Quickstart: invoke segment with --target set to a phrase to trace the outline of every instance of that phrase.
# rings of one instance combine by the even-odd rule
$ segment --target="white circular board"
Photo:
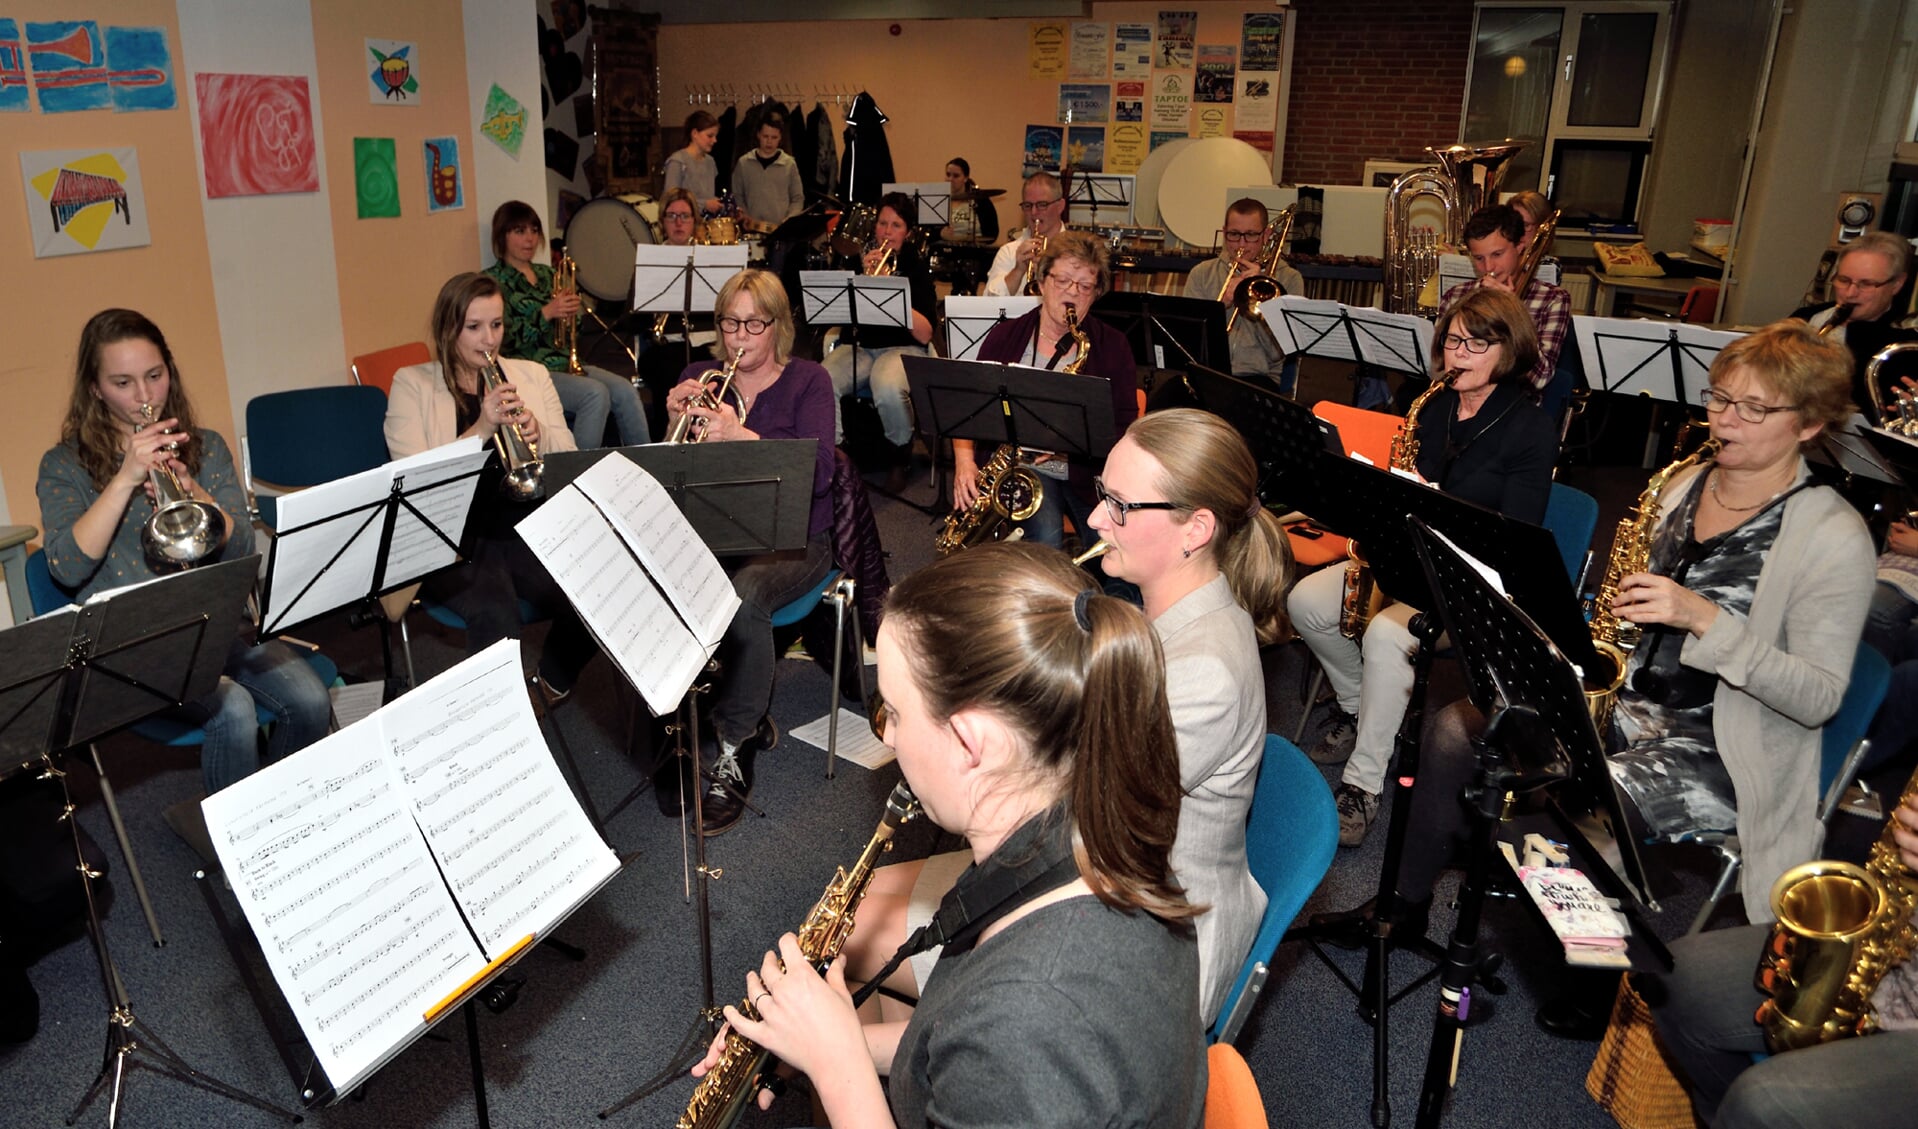
[[[1269,158],[1243,141],[1232,138],[1209,138],[1195,141],[1178,152],[1164,170],[1158,185],[1157,200],[1160,223],[1181,241],[1197,247],[1209,247],[1225,213],[1225,189],[1240,186],[1268,186],[1272,184]]]
[[[1182,138],[1165,143],[1151,151],[1136,170],[1134,191],[1135,197],[1134,215],[1138,226],[1151,228],[1161,226],[1161,211],[1159,205],[1161,179],[1172,158],[1181,150],[1193,143],[1192,138]]]

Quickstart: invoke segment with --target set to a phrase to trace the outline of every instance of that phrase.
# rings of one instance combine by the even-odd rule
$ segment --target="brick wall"
[[[1457,141],[1470,51],[1473,0],[1292,0],[1296,28],[1283,171],[1287,183],[1358,184],[1365,159],[1416,160],[1424,147]]]

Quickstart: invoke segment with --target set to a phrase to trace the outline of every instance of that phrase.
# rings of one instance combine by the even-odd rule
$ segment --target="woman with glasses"
[[[727,1025],[808,1077],[828,1122],[838,1126],[1143,1126],[1194,1129],[1203,1122],[1206,1067],[1191,920],[1202,911],[1181,889],[1170,848],[1181,811],[1179,756],[1157,641],[1137,608],[1097,593],[1063,556],[1034,546],[998,543],[954,555],[920,570],[893,588],[878,639],[878,679],[887,708],[879,729],[930,821],[967,839],[969,864],[939,914],[953,930],[909,1024],[861,1026],[849,997],[843,957],[823,977],[810,967],[790,932],[744,980],[753,1018],[729,1005]],[[701,1077],[720,1061],[724,1030],[693,1073]]]
[[[658,334],[640,358],[639,371],[648,393],[646,415],[651,434],[663,439],[667,432],[666,399],[693,356],[690,348],[704,345],[716,340],[710,314],[694,313],[689,327],[680,325],[682,319],[676,315],[665,315],[658,322]],[[692,192],[684,188],[675,188],[665,193],[660,203],[660,226],[663,246],[689,246],[693,244],[697,225],[698,204]]]
[[[979,360],[1055,370],[1079,362],[1078,375],[1103,377],[1108,381],[1116,428],[1122,429],[1138,417],[1137,374],[1129,342],[1119,331],[1088,315],[1090,308],[1110,287],[1109,253],[1104,243],[1080,232],[1063,232],[1051,238],[1035,269],[1040,288],[1040,306],[1021,317],[1001,322],[988,333],[979,350]],[[1043,452],[1027,459],[1047,479],[1041,510],[1021,525],[1026,537],[1056,547],[1063,544],[1063,516],[1070,515],[1083,540],[1089,543],[1086,520],[1095,501],[1090,485],[1102,459],[1081,460]],[[961,510],[970,507],[978,497],[978,460],[973,442],[955,438],[953,506]],[[1067,331],[1069,309],[1090,347],[1083,357],[1077,340]]]
[[[1137,585],[1164,654],[1169,710],[1176,731],[1183,798],[1172,853],[1173,870],[1191,902],[1211,907],[1198,920],[1201,1022],[1211,1025],[1256,933],[1267,898],[1248,870],[1245,830],[1267,726],[1259,650],[1285,633],[1283,595],[1293,579],[1290,546],[1279,523],[1258,501],[1258,468],[1238,431],[1215,414],[1173,408],[1138,418],[1114,448],[1095,487],[1103,503],[1088,518],[1092,531],[1115,547],[1105,555],[1106,573]],[[960,852],[884,868],[876,878],[846,952],[855,978],[873,976],[906,935],[927,922],[970,858]],[[928,981],[938,953],[916,955],[888,984],[909,997]]]
[[[771,614],[823,581],[833,562],[831,487],[834,465],[834,401],[830,377],[819,364],[792,356],[795,329],[787,295],[776,275],[751,268],[730,278],[716,298],[719,358],[691,365],[666,401],[671,419],[693,415],[705,443],[799,438],[817,443],[806,548],[725,560],[741,602],[717,654],[721,669],[711,708],[718,749],[701,749],[702,775],[710,789],[704,804],[705,834],[718,835],[737,822],[752,787],[756,753],[777,743],[777,731],[768,715],[774,667]],[[737,362],[725,399],[713,407],[694,400],[699,394],[719,392],[721,367]],[[679,789],[682,797],[691,790],[689,780]]]
[[[1713,362],[1705,403],[1711,435],[1724,445],[1712,461],[1679,474],[1664,490],[1647,571],[1624,577],[1611,610],[1647,630],[1631,657],[1606,740],[1611,773],[1638,837],[1676,840],[1699,831],[1736,831],[1742,855],[1740,886],[1750,921],[1768,921],[1770,887],[1787,868],[1816,856],[1824,831],[1816,816],[1822,727],[1836,712],[1848,683],[1874,581],[1870,541],[1862,520],[1833,488],[1813,484],[1801,449],[1850,416],[1848,355],[1843,347],[1795,320],[1774,323],[1727,346]],[[1481,726],[1476,710],[1461,702],[1439,714],[1422,765],[1398,892],[1421,912],[1465,818],[1456,798],[1472,771],[1471,737]],[[1595,1038],[1602,1032],[1616,978],[1601,977],[1541,1011],[1540,1021],[1555,1033]]]
[[[1534,326],[1522,303],[1507,291],[1472,290],[1447,310],[1436,326],[1431,364],[1451,385],[1428,400],[1418,417],[1419,475],[1441,491],[1535,525],[1544,519],[1558,436],[1550,417],[1531,401],[1526,377],[1538,360]],[[1392,745],[1411,692],[1414,672],[1408,658],[1417,647],[1408,625],[1415,608],[1390,603],[1371,618],[1360,640],[1347,638],[1340,631],[1344,569],[1334,566],[1307,576],[1293,590],[1288,605],[1294,624],[1320,662],[1338,700],[1331,723],[1309,754],[1320,764],[1346,763],[1338,794],[1342,846],[1362,844],[1378,812]]]
[[[1043,250],[1037,240],[1046,240],[1061,233],[1065,227],[1067,208],[1061,183],[1058,177],[1048,172],[1038,172],[1026,178],[1019,207],[1026,226],[1011,237],[996,253],[987,275],[985,293],[991,297],[1021,294],[1032,262]]]
[[[859,273],[906,277],[912,306],[907,312],[910,327],[879,326],[841,327],[837,344],[823,359],[838,397],[852,396],[858,387],[869,387],[896,467],[908,462],[914,426],[903,356],[927,356],[937,309],[937,294],[926,257],[916,243],[907,241],[917,221],[917,209],[912,197],[894,191],[880,198],[874,228],[875,242],[861,256]]]

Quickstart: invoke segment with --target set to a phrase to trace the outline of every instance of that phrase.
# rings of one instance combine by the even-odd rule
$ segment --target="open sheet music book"
[[[657,716],[673,711],[718,645],[741,602],[722,567],[658,481],[623,454],[604,456],[515,527],[574,605],[584,623]]]
[[[344,1096],[428,1028],[427,1013],[528,936],[544,936],[617,873],[619,861],[593,828],[560,773],[533,715],[515,640],[503,640],[364,719],[218,792],[201,804],[216,852],[279,987],[338,1096]]]

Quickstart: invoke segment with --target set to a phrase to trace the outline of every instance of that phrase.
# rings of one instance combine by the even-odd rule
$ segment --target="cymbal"
[[[984,198],[993,198],[1004,194],[1008,190],[997,188],[972,188],[969,193],[970,197],[975,199]]]

